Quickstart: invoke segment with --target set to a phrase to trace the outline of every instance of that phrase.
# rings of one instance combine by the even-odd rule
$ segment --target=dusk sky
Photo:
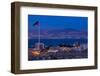
[[[87,31],[88,27],[88,17],[82,17],[68,16],[58,16],[44,15],[28,15],[28,30],[33,30],[37,28],[38,27],[33,26],[33,24],[37,21],[39,21],[40,25],[40,28],[43,29],[69,29],[82,30]]]

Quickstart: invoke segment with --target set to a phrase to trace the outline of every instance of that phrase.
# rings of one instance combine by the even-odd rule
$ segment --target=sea
[[[42,43],[46,46],[45,47],[51,46],[55,46],[55,47],[62,44],[68,45],[72,45],[76,43],[83,44],[87,44],[88,42],[88,40],[86,39],[74,39],[70,38],[72,39],[67,38],[65,39],[42,39],[41,38],[40,43]],[[38,39],[28,39],[28,48],[33,48],[38,41]]]

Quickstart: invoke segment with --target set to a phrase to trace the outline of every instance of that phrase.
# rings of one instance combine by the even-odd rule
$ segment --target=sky
[[[40,28],[43,29],[69,29],[82,30],[87,31],[88,29],[88,17],[82,17],[68,16],[59,16],[45,15],[28,15],[28,30],[33,30],[38,28],[32,25],[34,24],[34,23],[38,21],[39,21],[40,25]]]

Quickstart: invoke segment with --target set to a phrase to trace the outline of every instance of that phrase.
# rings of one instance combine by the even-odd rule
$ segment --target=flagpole
[[[36,22],[32,25],[37,26],[39,27],[37,29],[38,33],[38,40],[37,45],[38,45],[37,49],[40,50],[40,24],[38,20],[37,22]]]
[[[38,34],[38,41],[39,45],[38,48],[40,51],[40,24],[39,22]]]

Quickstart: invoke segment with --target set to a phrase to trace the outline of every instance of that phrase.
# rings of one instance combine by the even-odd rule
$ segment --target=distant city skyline
[[[34,27],[33,24],[37,21],[39,21],[40,25],[40,28],[43,29],[71,29],[80,30],[87,31],[88,29],[88,17],[82,17],[68,16],[59,16],[45,15],[28,15],[28,30],[34,30],[38,28],[36,27]]]

